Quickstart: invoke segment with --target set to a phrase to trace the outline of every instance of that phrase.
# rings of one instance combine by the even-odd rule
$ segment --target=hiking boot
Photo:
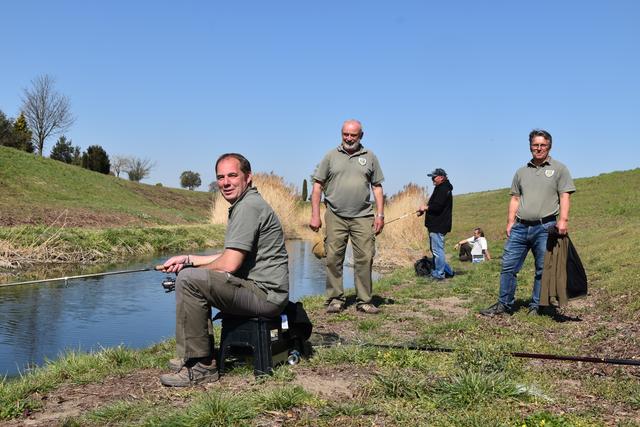
[[[368,303],[366,303],[358,306],[357,307],[357,311],[359,311],[368,314],[378,314],[381,310],[372,304]]]
[[[167,364],[168,368],[175,372],[177,372],[181,370],[181,369],[185,364],[185,360],[182,358],[174,358],[169,360]]]
[[[334,300],[327,306],[326,311],[328,313],[340,313],[343,309],[343,303],[338,300]]]
[[[527,316],[537,316],[540,314],[539,309],[538,307],[529,307],[528,311],[527,312]]]
[[[493,317],[497,315],[509,314],[509,310],[506,306],[499,302],[498,302],[493,305],[485,309],[479,311],[480,314],[486,316]]]
[[[215,361],[208,365],[198,362],[190,364],[188,360],[178,372],[170,374],[164,374],[160,376],[160,381],[164,386],[175,387],[187,387],[199,384],[218,381],[219,375]]]

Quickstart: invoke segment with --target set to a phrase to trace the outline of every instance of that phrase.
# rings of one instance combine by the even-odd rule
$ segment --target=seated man
[[[179,369],[176,373],[160,375],[161,383],[166,386],[181,387],[218,380],[218,372],[212,350],[213,346],[209,325],[211,307],[232,315],[274,317],[279,315],[287,305],[289,293],[288,260],[282,226],[274,212],[252,185],[252,176],[250,162],[240,154],[228,153],[219,157],[215,167],[218,186],[223,197],[231,204],[223,253],[208,256],[180,255],[172,257],[164,263],[165,271],[179,273],[176,282],[176,348],[180,361],[171,363]]]
[[[486,239],[481,228],[475,228],[473,232],[473,236],[467,239],[464,239],[457,243],[454,248],[460,250],[459,255],[459,260],[464,262],[465,261],[480,262],[491,259]]]

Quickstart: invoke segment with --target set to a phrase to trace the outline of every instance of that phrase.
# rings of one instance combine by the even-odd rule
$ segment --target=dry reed
[[[272,173],[268,174],[264,173],[257,173],[253,175],[253,184],[265,200],[273,209],[280,220],[284,230],[285,236],[288,239],[301,238],[300,232],[301,228],[299,223],[300,216],[298,206],[300,199],[294,186],[285,183],[283,178]],[[214,195],[212,206],[211,219],[212,224],[221,224],[226,225],[228,217],[228,211],[229,205],[219,192]]]
[[[376,239],[376,256],[373,263],[379,270],[412,264],[415,260],[423,256],[426,246],[426,230],[423,225],[423,217],[417,218],[416,212],[419,206],[426,203],[425,189],[414,184],[408,184],[398,193],[388,199],[385,205],[385,217],[387,222],[392,221]],[[301,238],[313,241],[318,240],[318,235],[307,227],[311,212],[310,204],[306,203],[298,209],[298,232]],[[321,217],[324,221],[325,206],[321,203]],[[324,223],[320,233],[324,236]]]
[[[390,268],[396,266],[410,265],[424,254],[426,250],[426,233],[423,217],[417,217],[416,212],[419,206],[426,203],[426,193],[423,187],[411,183],[404,186],[402,190],[388,199],[385,208],[385,217],[387,224],[377,239],[377,253],[374,263],[378,268]],[[410,214],[403,218],[392,221],[406,214]]]
[[[412,263],[423,255],[426,249],[426,234],[422,217],[418,218],[415,213],[419,206],[425,203],[426,199],[425,189],[415,184],[408,184],[400,192],[389,198],[385,206],[385,216],[388,222],[408,213],[406,217],[388,224],[383,231],[377,238],[377,254],[374,262],[377,268],[381,269],[407,265]],[[301,202],[294,187],[285,183],[283,178],[273,174],[257,173],[253,175],[253,182],[262,196],[272,207],[280,219],[287,239],[299,238],[314,241],[318,239],[318,234],[311,231],[308,227],[311,211],[310,203]],[[215,224],[227,224],[229,203],[218,193],[214,197],[211,216],[211,222]],[[325,206],[321,204],[321,218],[324,219]],[[319,232],[324,236],[324,226]]]
[[[123,256],[130,255],[139,255],[149,251],[149,247],[133,249],[124,243],[107,254],[95,248],[82,248],[72,245],[63,238],[62,234],[66,227],[66,217],[68,212],[65,210],[48,226],[37,235],[26,237],[30,232],[28,227],[17,227],[13,229],[12,239],[0,240],[0,268],[12,270],[23,270],[36,265],[89,264],[103,261],[111,256],[116,252]],[[30,244],[24,245],[25,241],[31,240]]]

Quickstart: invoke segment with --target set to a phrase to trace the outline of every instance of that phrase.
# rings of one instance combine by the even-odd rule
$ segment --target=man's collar
[[[253,191],[257,193],[257,189],[255,187],[251,186],[249,186],[238,198],[234,203],[230,205],[229,209],[229,213],[231,213],[232,209],[249,193]]]
[[[552,160],[551,156],[549,155],[540,165],[536,165],[533,161],[533,157],[527,164],[528,167],[535,167],[533,168],[542,167],[548,165],[550,165]]]
[[[358,149],[352,153],[349,153],[344,147],[342,143],[337,147],[337,150],[349,156],[351,156],[363,154],[367,152],[367,151],[364,146],[360,142]]]

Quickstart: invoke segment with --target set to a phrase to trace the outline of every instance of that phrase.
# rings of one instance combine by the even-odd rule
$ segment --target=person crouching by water
[[[469,238],[459,241],[454,247],[454,249],[459,250],[459,260],[463,262],[468,261],[475,263],[482,262],[486,260],[490,260],[491,258],[488,248],[487,242],[482,229],[478,227],[473,230],[473,236]]]
[[[169,363],[177,372],[160,376],[161,383],[166,386],[183,387],[218,380],[218,372],[213,353],[212,336],[209,331],[211,306],[231,315],[276,317],[283,311],[289,299],[288,255],[286,250],[283,229],[278,218],[270,206],[252,185],[251,165],[245,157],[236,153],[227,153],[219,157],[215,166],[217,181],[221,194],[230,205],[223,253],[208,256],[180,255],[170,258],[163,264],[167,272],[179,273],[176,282],[176,349],[179,359],[174,359]]]

